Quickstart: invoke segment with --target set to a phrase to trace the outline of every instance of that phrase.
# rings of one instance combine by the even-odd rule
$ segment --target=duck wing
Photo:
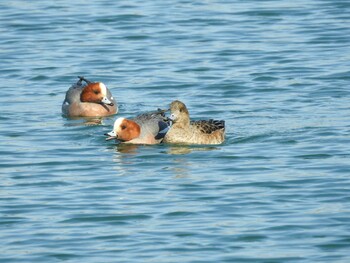
[[[85,85],[78,81],[78,82],[74,84],[67,90],[66,94],[65,99],[63,102],[63,104],[71,104],[75,102],[79,102],[80,100],[80,95]]]
[[[224,120],[220,120],[208,119],[210,120],[206,120],[192,121],[191,124],[193,126],[197,129],[203,133],[208,134],[210,134],[218,130],[226,129],[225,128],[225,122]]]
[[[156,140],[160,140],[164,138],[170,127],[170,124],[167,117],[165,117],[165,111],[163,110],[158,109],[158,111],[142,114],[136,117],[134,120],[136,122],[142,127],[142,131],[141,132],[151,133],[154,137]]]

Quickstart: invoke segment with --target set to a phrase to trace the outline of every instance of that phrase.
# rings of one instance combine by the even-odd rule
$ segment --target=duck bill
[[[114,133],[116,132],[112,131],[108,133],[103,134],[106,136],[108,136],[105,140],[107,141],[115,139],[116,141],[118,138],[118,136]]]
[[[114,106],[114,103],[106,97],[103,97],[101,101],[102,104],[105,104],[110,106]]]
[[[174,122],[176,118],[177,117],[173,114],[171,114],[168,118],[167,116],[168,121]]]

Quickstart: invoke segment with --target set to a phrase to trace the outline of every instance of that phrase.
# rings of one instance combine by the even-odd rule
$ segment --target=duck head
[[[176,100],[170,104],[170,112],[171,114],[169,119],[174,123],[179,123],[186,124],[186,125],[190,123],[190,118],[189,113],[186,106],[183,102]]]
[[[100,82],[95,82],[97,83],[90,83],[86,86],[84,88],[81,94],[80,99],[82,102],[89,102],[93,103],[109,105],[110,106],[114,106],[114,103],[108,99],[107,94],[107,88],[104,83]]]
[[[104,134],[109,137],[105,140],[110,140],[115,139],[124,142],[126,142],[136,138],[139,137],[141,130],[140,126],[135,122],[134,121],[123,118],[119,118],[115,121],[113,129],[111,132]]]

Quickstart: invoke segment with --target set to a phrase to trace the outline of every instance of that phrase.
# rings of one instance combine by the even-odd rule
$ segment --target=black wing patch
[[[159,121],[158,123],[159,131],[157,135],[156,134],[155,139],[160,140],[158,139],[163,139],[168,131],[169,130],[169,126],[168,123],[167,123],[163,121]]]

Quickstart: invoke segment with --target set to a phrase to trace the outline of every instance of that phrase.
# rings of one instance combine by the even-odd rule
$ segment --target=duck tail
[[[77,84],[80,85],[82,84],[82,81],[84,81],[88,84],[91,84],[92,82],[88,80],[84,77],[82,76],[78,76],[79,80]]]

